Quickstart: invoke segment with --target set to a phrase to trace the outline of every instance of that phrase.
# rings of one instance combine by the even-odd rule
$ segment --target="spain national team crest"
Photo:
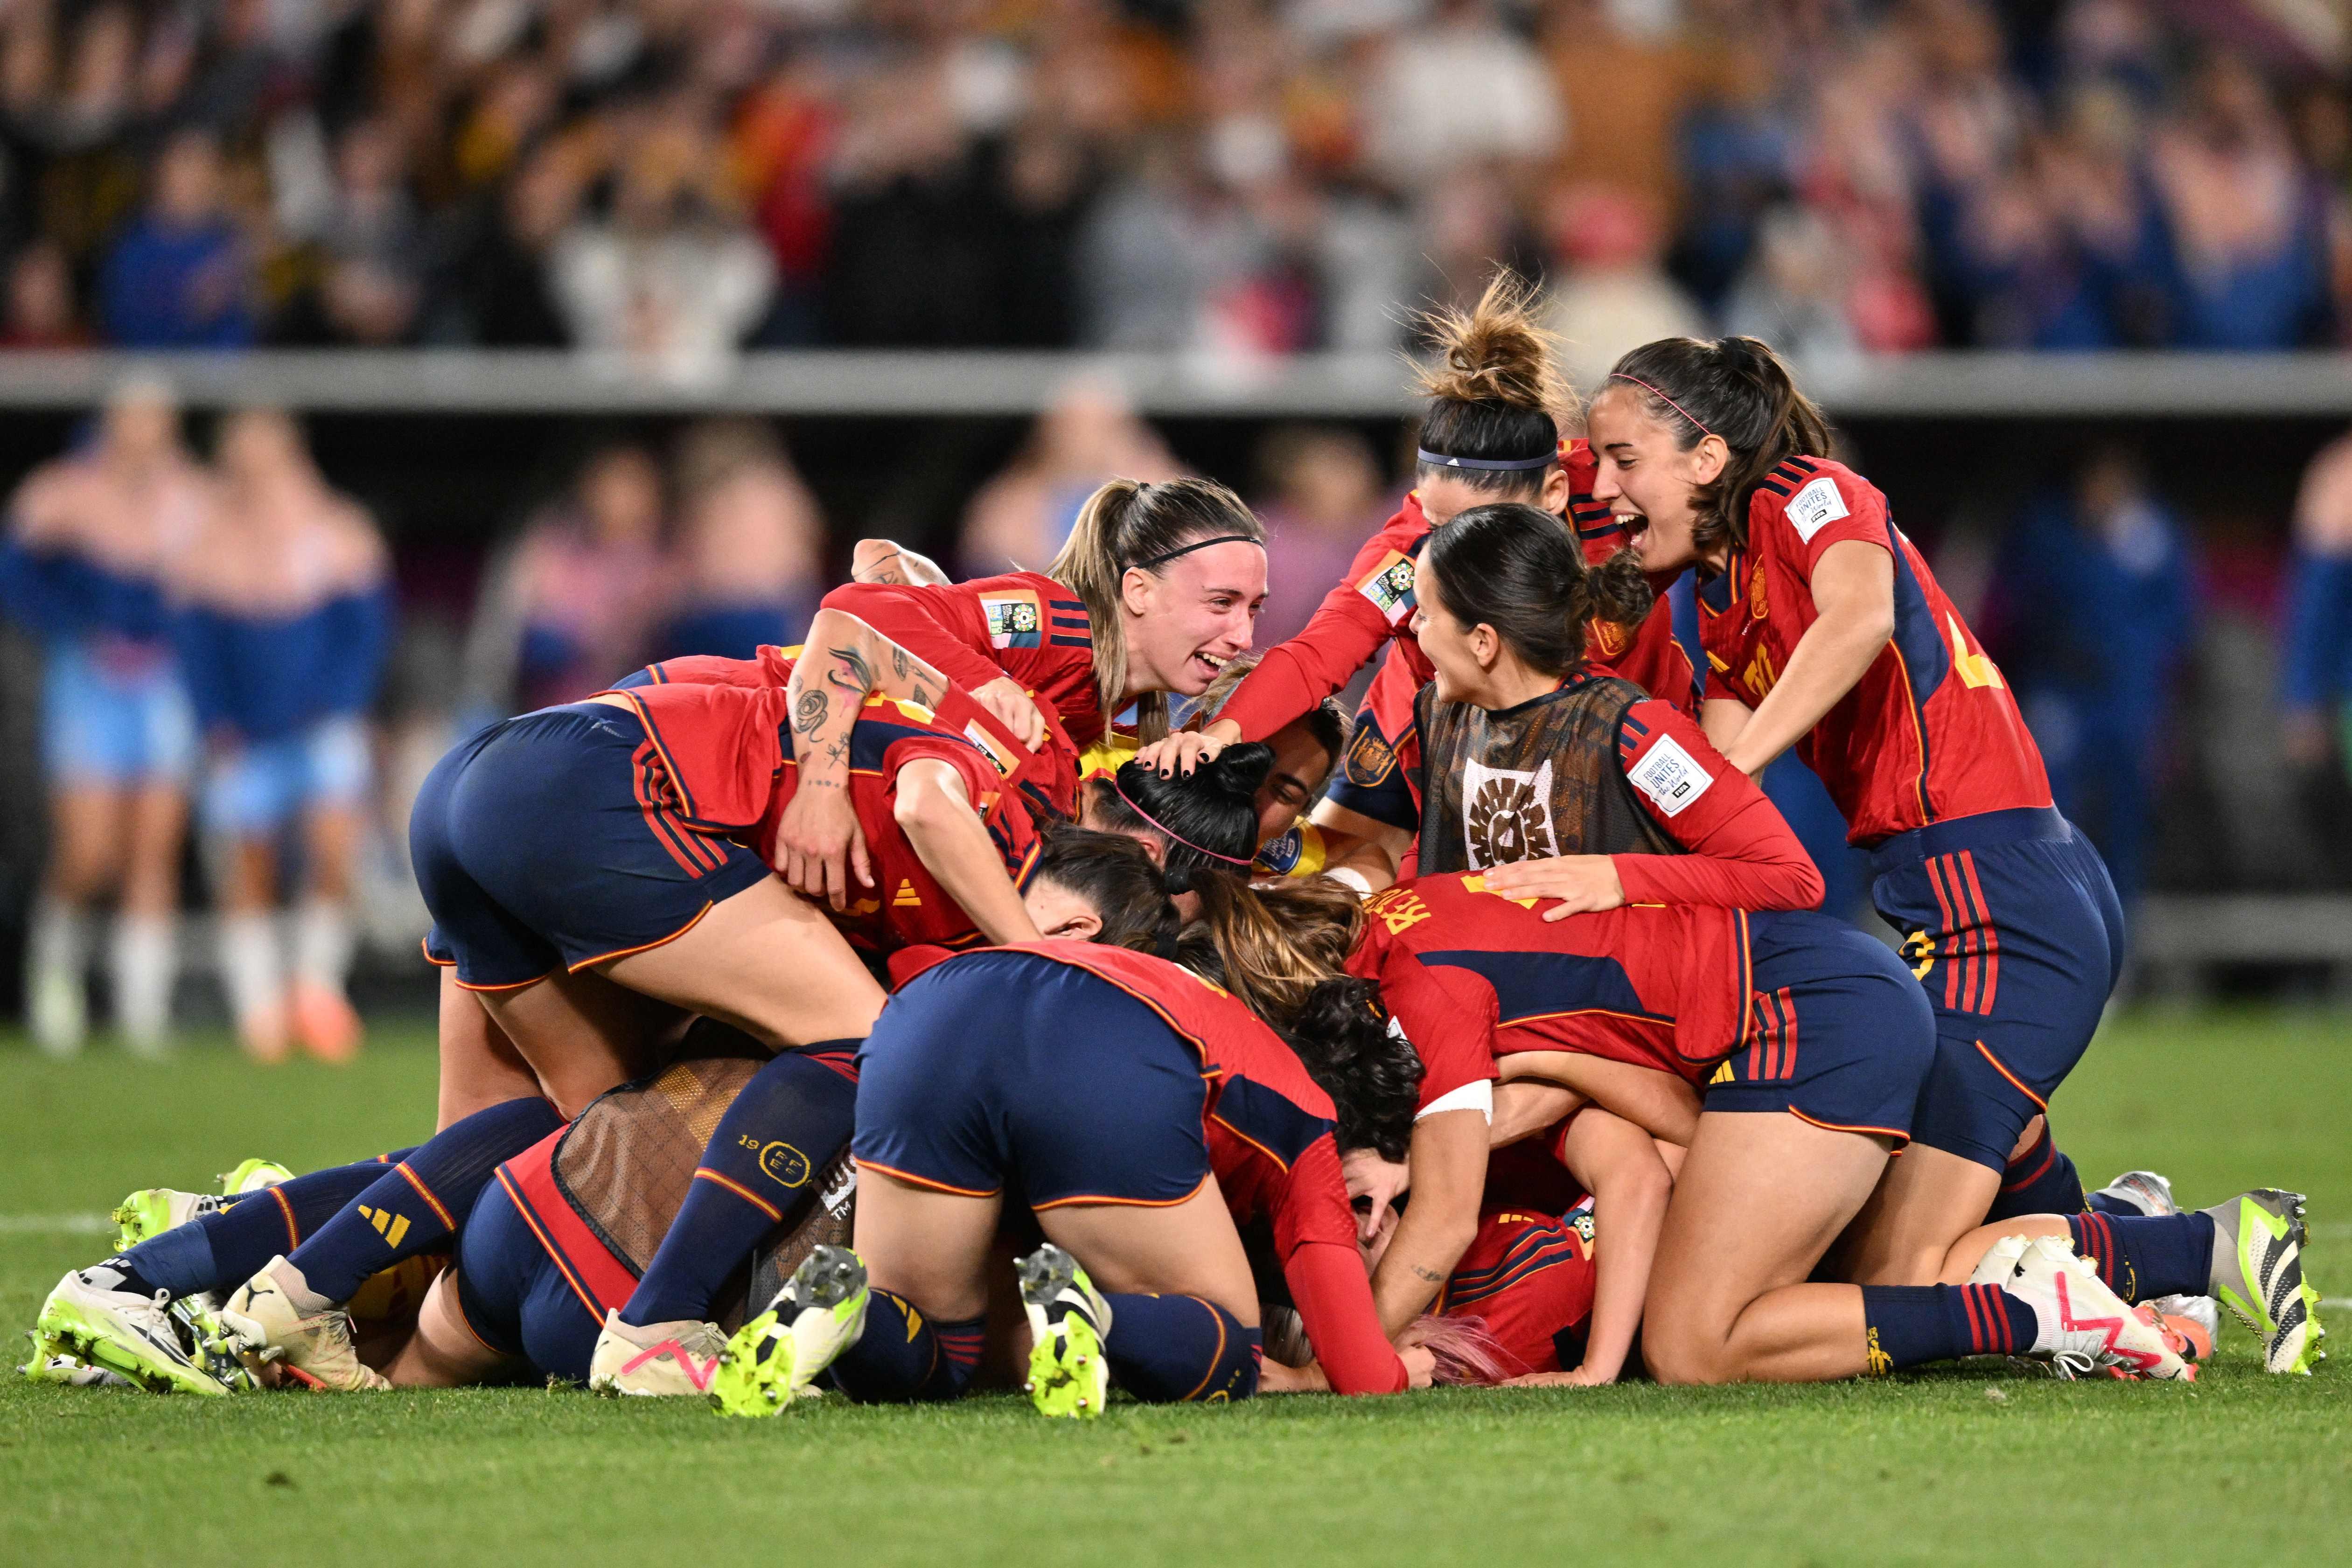
[[[1374,570],[1359,581],[1356,590],[1373,604],[1391,626],[1402,625],[1412,613],[1416,604],[1414,589],[1416,570],[1412,559],[1391,549]]]
[[[1037,597],[1028,591],[982,596],[980,601],[986,621],[990,643],[994,648],[1036,648],[1042,644],[1043,617]]]
[[[1627,644],[1627,636],[1624,629],[1611,621],[1596,618],[1588,624],[1594,655],[1604,660],[1613,660],[1622,654]]]
[[[1769,618],[1769,604],[1766,583],[1766,575],[1759,563],[1750,569],[1748,595],[1749,612],[1753,620],[1761,621]]]
[[[1474,869],[1559,854],[1549,816],[1552,784],[1552,762],[1548,758],[1534,772],[1487,768],[1475,759],[1465,761],[1463,799],[1465,845],[1469,863]]]
[[[1362,788],[1371,788],[1384,781],[1394,768],[1396,759],[1393,750],[1370,722],[1360,722],[1357,727],[1344,762],[1345,777],[1350,784]]]

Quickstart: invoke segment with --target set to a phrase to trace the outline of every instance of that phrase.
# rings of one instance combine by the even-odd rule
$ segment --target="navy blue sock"
[[[985,1316],[956,1321],[931,1321],[902,1298],[884,1290],[870,1290],[865,1328],[857,1343],[841,1354],[830,1370],[835,1385],[854,1400],[868,1403],[951,1400],[968,1386],[979,1361],[984,1338]]]
[[[135,1271],[142,1294],[162,1288],[176,1298],[207,1291],[228,1291],[244,1282],[278,1255],[292,1253],[305,1238],[384,1175],[385,1166],[403,1159],[410,1151],[402,1151],[375,1159],[305,1174],[271,1187],[236,1197],[221,1208],[142,1241],[113,1262]]]
[[[639,1326],[678,1320],[704,1321],[721,1285],[771,1229],[796,1216],[815,1193],[815,1177],[848,1141],[854,1129],[856,1091],[854,1066],[843,1073],[860,1040],[832,1041],[780,1055],[763,1065],[730,1104],[710,1138],[684,1202],[621,1314],[623,1321]]]
[[[1261,1364],[1262,1331],[1244,1327],[1227,1310],[1195,1295],[1106,1294],[1112,1315],[1112,1330],[1105,1347],[1115,1383],[1138,1399],[1151,1402],[1214,1402],[1245,1399],[1256,1392]]]
[[[564,1124],[561,1113],[545,1099],[531,1097],[504,1102],[462,1118],[410,1152],[287,1255],[311,1291],[333,1302],[347,1302],[368,1277],[408,1258],[447,1249],[498,1165],[520,1154]]]
[[[2215,1229],[2211,1216],[2198,1212],[2157,1217],[2113,1215],[2096,1212],[2067,1217],[2076,1255],[2094,1263],[2101,1278],[2126,1304],[2177,1294],[2199,1296],[2209,1294]]]
[[[2045,1117],[2042,1132],[2034,1144],[2010,1162],[2003,1174],[2002,1184],[1985,1218],[1988,1223],[2035,1214],[2072,1215],[2084,1211],[2087,1201],[2075,1166],[2069,1157],[2055,1146]]]
[[[1880,1376],[1896,1368],[1976,1354],[2024,1354],[2032,1350],[2038,1330],[2031,1305],[1992,1285],[1938,1285],[1897,1287],[1863,1286],[1868,1375]]]

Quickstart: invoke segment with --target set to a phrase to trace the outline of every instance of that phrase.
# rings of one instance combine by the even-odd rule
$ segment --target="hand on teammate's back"
[[[1020,685],[1009,676],[1002,676],[978,688],[972,695],[975,701],[1001,721],[1032,751],[1042,746],[1047,735],[1045,721],[1036,706]]]
[[[788,802],[779,821],[774,866],[790,885],[808,897],[826,901],[835,912],[845,909],[850,891],[849,873],[853,869],[859,883],[867,888],[875,886],[867,847],[845,790],[836,788],[803,788]]]
[[[1487,891],[1507,898],[1557,899],[1560,902],[1543,912],[1547,922],[1559,920],[1575,914],[1610,910],[1623,905],[1623,889],[1612,856],[1585,854],[1550,857],[1489,867],[1481,873]]]

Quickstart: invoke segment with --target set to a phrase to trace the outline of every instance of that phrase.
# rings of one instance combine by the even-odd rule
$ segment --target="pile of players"
[[[2044,1112],[2092,1037],[2122,958],[2122,917],[2099,856],[2059,812],[2009,689],[1870,483],[1832,458],[1822,419],[1762,343],[1667,340],[1635,350],[1580,406],[1517,287],[1502,282],[1470,314],[1440,319],[1414,490],[1297,640],[1247,660],[1267,570],[1260,524],[1228,490],[1202,480],[1104,486],[1048,570],[951,584],[919,556],[871,540],[796,648],[649,667],[591,700],[509,719],[454,750],[419,794],[411,841],[443,977],[439,1130],[423,1145],[216,1197],[151,1189],[125,1204],[121,1252],[59,1282],[36,1328],[38,1374],[209,1392],[290,1382],[344,1391],[555,1375],[612,1394],[706,1396],[737,1415],[778,1412],[828,1388],[858,1401],[932,1400],[1013,1381],[1048,1415],[1096,1415],[1110,1397],[1218,1401],[1283,1390],[1386,1395],[1425,1385],[1828,1380],[1969,1356],[2037,1357],[2065,1376],[2190,1377],[2225,1303],[2252,1328],[2268,1371],[2304,1374],[2321,1356],[2299,1197],[2264,1188],[2183,1213],[2161,1178],[2137,1172],[2086,1197]],[[1814,909],[1822,878],[1753,778],[1791,745],[1822,779],[1871,861],[1900,954]],[[1664,590],[1696,569],[1704,684],[1676,640]],[[1330,697],[1372,658],[1382,664],[1346,738]],[[1171,696],[1206,720],[1171,735]]]

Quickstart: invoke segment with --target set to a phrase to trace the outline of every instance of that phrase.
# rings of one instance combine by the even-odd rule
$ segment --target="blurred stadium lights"
[[[156,356],[99,351],[21,351],[0,355],[0,409],[85,409],[129,375],[162,375],[194,407],[266,403],[306,411],[583,414],[717,413],[872,416],[1014,416],[1037,413],[1076,377],[1105,377],[1123,388],[1140,413],[1170,417],[1390,417],[1418,412],[1401,357],[1383,353],[1267,359],[1228,355],[907,350],[807,350],[751,353],[695,381],[666,378],[625,362],[562,351],[431,350],[288,350]],[[1799,367],[1805,382],[1833,413],[1852,417],[2084,418],[2352,415],[2352,354],[2094,353],[2065,354],[1952,351],[1813,360]]]

